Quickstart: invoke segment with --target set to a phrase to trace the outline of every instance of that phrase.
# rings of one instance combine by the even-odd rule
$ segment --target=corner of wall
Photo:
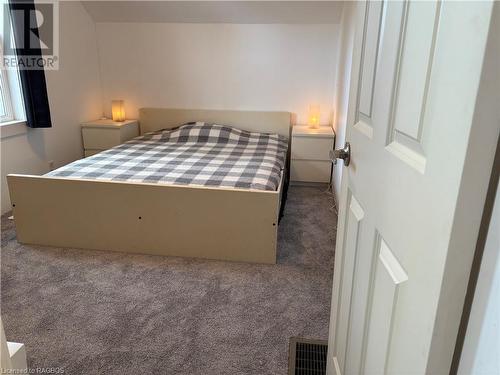
[[[82,1],[78,1],[83,9],[83,10],[93,26],[93,30],[95,46],[97,54],[98,76],[98,81],[100,94],[101,110],[103,116],[105,112],[104,96],[103,91],[102,69],[101,58],[101,54],[99,49],[97,23],[87,9]]]

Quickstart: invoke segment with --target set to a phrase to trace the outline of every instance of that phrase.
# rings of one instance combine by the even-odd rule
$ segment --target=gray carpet
[[[278,374],[287,373],[288,341],[291,336],[327,339],[328,331],[333,262],[335,216],[332,209],[332,200],[322,187],[291,187],[284,217],[279,227],[278,265],[261,265],[80,250],[19,245],[16,240],[13,222],[2,216],[1,293],[1,313],[8,340],[26,343],[29,367],[62,367],[66,374]]]

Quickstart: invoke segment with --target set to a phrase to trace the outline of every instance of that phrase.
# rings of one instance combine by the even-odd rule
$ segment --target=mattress
[[[74,162],[50,172],[46,176],[109,181],[124,181],[138,183],[149,183],[237,188],[274,191],[278,188],[285,164],[288,144],[287,139],[281,135],[249,132],[226,126],[197,122],[183,125],[175,129],[163,130],[146,134],[120,145],[92,156]]]

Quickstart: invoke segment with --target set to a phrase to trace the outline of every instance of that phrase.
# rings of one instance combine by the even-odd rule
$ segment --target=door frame
[[[498,106],[500,99],[500,76],[498,69],[500,49],[496,34],[500,20],[500,3],[491,3],[491,14],[486,51],[482,63],[481,74],[467,147],[467,153],[463,156],[465,161],[459,188],[458,200],[462,203],[457,205],[454,215],[436,318],[433,329],[433,338],[428,358],[426,374],[446,374],[450,373],[454,351],[460,333],[459,329],[476,246],[481,227],[481,222],[500,132],[500,110]],[[346,141],[350,140],[351,128],[354,124],[359,90],[362,49],[364,30],[364,26],[355,30],[346,127]],[[343,259],[344,238],[348,182],[349,171],[343,167],[341,187],[341,196],[336,198],[339,205],[338,215],[337,238],[335,253],[336,260]],[[334,343],[335,332],[338,322],[339,295],[342,271],[342,261],[335,261],[329,336],[329,342]],[[327,374],[341,374],[332,346],[329,345]],[[356,20],[364,19],[365,2],[356,2]],[[357,150],[352,150],[354,158]]]

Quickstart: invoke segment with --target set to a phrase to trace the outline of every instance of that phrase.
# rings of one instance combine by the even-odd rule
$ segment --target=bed
[[[226,111],[142,108],[139,117],[141,136],[126,143],[88,158],[77,161],[42,176],[12,175],[7,176],[17,233],[18,241],[22,243],[160,255],[181,256],[263,263],[276,263],[277,227],[288,180],[290,125],[290,112]]]

